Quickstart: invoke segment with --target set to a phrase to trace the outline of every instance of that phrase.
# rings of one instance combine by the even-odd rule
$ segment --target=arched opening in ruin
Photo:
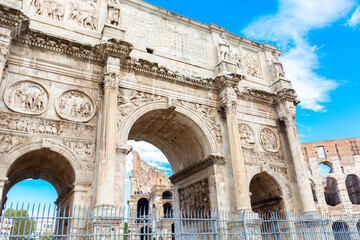
[[[332,228],[335,240],[349,240],[351,239],[348,225],[344,222],[340,221],[337,221],[332,224]]]
[[[314,202],[317,203],[318,201],[316,193],[315,185],[313,181],[311,179],[309,180],[310,182],[311,188]]]
[[[319,164],[318,167],[318,171],[320,175],[323,175],[328,174],[334,172],[332,171],[332,167],[331,163],[327,162],[323,162]]]
[[[75,171],[71,163],[62,155],[49,149],[40,149],[38,150],[30,151],[17,158],[11,165],[8,170],[6,176],[8,179],[4,187],[3,194],[3,198],[2,206],[5,204],[6,196],[10,189],[20,182],[27,179],[41,179],[51,184],[56,191],[57,195],[56,205],[61,206],[69,204],[72,204],[73,198],[73,189],[75,181]]]
[[[151,240],[152,233],[152,229],[151,228],[147,226],[144,226],[140,228],[140,240]]]
[[[171,225],[171,239],[174,240],[175,240],[175,225],[173,222]]]
[[[281,189],[278,184],[273,177],[268,174],[263,172],[258,174],[253,177],[250,183],[251,201],[252,210],[255,212],[278,211],[284,210],[284,208]]]
[[[360,187],[359,178],[355,175],[348,175],[346,178],[346,186],[349,197],[350,200],[352,204],[360,204]]]
[[[163,191],[162,198],[164,200],[168,200],[172,199],[173,195],[170,191],[165,191],[164,193]]]
[[[323,179],[324,194],[327,205],[331,206],[335,206],[341,203],[340,192],[337,181],[335,178],[327,178]]]
[[[137,203],[137,218],[147,218],[149,215],[149,203],[148,199],[144,198],[140,198]]]
[[[214,147],[210,143],[209,137],[203,130],[204,126],[200,127],[200,125],[192,118],[179,111],[169,108],[171,109],[160,109],[148,111],[138,115],[129,128],[127,141],[131,140],[138,141],[144,141],[153,145],[163,153],[168,161],[172,171],[173,176],[174,175],[191,166],[198,163],[206,157],[210,156],[213,152]],[[173,198],[178,196],[178,194],[173,195],[171,192],[166,192],[162,197],[165,199],[173,199],[176,206],[177,205],[181,205],[181,198],[175,199]],[[204,191],[208,193],[210,191]]]
[[[173,213],[172,206],[170,203],[165,203],[163,206],[163,217],[166,218],[171,218],[173,217]]]

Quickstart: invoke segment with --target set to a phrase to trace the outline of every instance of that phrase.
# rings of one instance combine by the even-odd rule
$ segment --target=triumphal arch
[[[296,130],[295,115],[296,95],[278,57],[282,53],[270,44],[261,44],[227,32],[220,26],[203,24],[149,4],[140,0],[0,0],[0,48],[0,180],[1,204],[5,203],[8,190],[20,181],[29,178],[42,179],[52,183],[58,194],[57,204],[105,205],[110,206],[123,205],[125,180],[125,157],[131,150],[127,140],[142,140],[151,143],[160,149],[169,160],[173,173],[171,180],[174,185],[175,206],[186,208],[217,208],[237,211],[246,210],[282,210],[315,211],[309,179]]]

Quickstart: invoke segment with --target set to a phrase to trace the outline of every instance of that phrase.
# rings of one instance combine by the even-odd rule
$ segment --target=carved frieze
[[[257,53],[247,52],[246,52],[243,57],[244,59],[245,71],[247,75],[258,78],[262,78],[261,68],[258,54]]]
[[[118,117],[122,117],[126,116],[138,107],[148,102],[155,101],[165,101],[165,97],[159,95],[146,93],[141,91],[132,90],[124,89],[119,89],[118,98]]]
[[[259,134],[259,140],[263,148],[268,151],[272,152],[276,152],[279,150],[280,146],[279,140],[277,136],[272,129],[268,128],[262,128]]]
[[[213,108],[202,104],[189,102],[183,100],[179,100],[179,103],[183,106],[191,110],[192,111],[196,111],[198,115],[202,117],[205,121],[212,133],[216,138],[217,143],[222,143],[223,139],[221,129],[221,125],[219,117],[219,115],[216,108]]]
[[[0,137],[0,154],[4,154],[10,151],[11,149],[20,144],[30,141],[30,138],[22,137],[18,136],[6,135],[1,134]]]
[[[96,131],[96,127],[92,125],[88,125],[84,124],[59,121],[55,121],[47,119],[32,117],[16,114],[6,113],[2,113],[0,116],[0,129],[22,132],[32,134],[37,134],[57,136],[68,137],[74,137],[86,139],[91,139],[95,137]]]
[[[262,163],[260,164],[266,163],[272,165],[280,165],[285,166],[286,164],[286,160],[282,154],[267,152],[258,152],[253,149],[249,149],[243,148],[243,152],[245,160],[248,163]]]
[[[7,107],[16,112],[25,113],[27,114],[38,115],[42,113],[47,110],[49,101],[49,96],[46,90],[41,84],[34,81],[24,80],[26,81],[19,81],[12,84],[7,88],[4,94],[4,101]]]
[[[50,18],[59,21],[65,21],[69,23],[73,23],[92,30],[97,30],[98,24],[98,0],[30,0],[30,8],[29,10],[31,14],[37,15]]]
[[[95,113],[95,105],[92,99],[88,95],[83,92],[76,90],[65,91],[56,101],[55,106],[56,111],[61,118],[73,121],[80,122],[86,122],[92,119]]]
[[[81,159],[84,164],[84,165],[88,171],[93,172],[95,168],[95,142],[79,142],[64,140],[64,144],[68,147]]]
[[[241,141],[242,147],[248,148],[252,148],[255,147],[255,143],[256,143],[254,131],[252,129],[249,125],[242,123],[241,122],[238,126],[240,135],[240,139]]]
[[[182,188],[179,189],[180,207],[183,209],[210,209],[211,205],[210,204],[210,196],[208,180],[207,178],[186,187]]]

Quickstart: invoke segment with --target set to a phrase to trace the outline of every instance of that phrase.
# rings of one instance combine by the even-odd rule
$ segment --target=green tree
[[[124,235],[123,239],[126,240],[128,239],[128,233],[127,235],[128,231],[128,222],[125,222],[124,227]]]
[[[11,239],[17,240],[21,240],[29,238],[32,233],[34,232],[36,224],[36,221],[30,218],[27,212],[27,210],[23,210],[7,209],[5,213],[6,218],[7,217],[11,217],[13,226],[12,229],[12,235],[17,237],[15,237]],[[25,237],[19,237],[21,236],[27,236]]]

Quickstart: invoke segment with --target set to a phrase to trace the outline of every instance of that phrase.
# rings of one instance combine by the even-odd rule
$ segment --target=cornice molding
[[[219,165],[223,165],[226,163],[225,158],[224,156],[218,155],[209,155],[198,162],[191,165],[177,173],[171,176],[170,177],[171,182],[174,184],[194,174],[195,173],[200,171],[208,167],[216,164]]]
[[[211,91],[216,90],[216,84],[214,79],[210,78],[203,78],[199,77],[187,76],[178,72],[174,72],[162,66],[159,66],[158,63],[152,62],[142,59],[133,59],[129,58],[121,62],[121,69],[124,71],[133,71],[140,75],[149,76],[155,78],[160,78],[172,81],[179,82],[184,84],[207,89]]]
[[[17,36],[18,35],[26,29],[28,28],[29,24],[29,18],[19,10],[3,7],[5,6],[0,5],[0,26],[9,28],[13,30],[13,36]]]

